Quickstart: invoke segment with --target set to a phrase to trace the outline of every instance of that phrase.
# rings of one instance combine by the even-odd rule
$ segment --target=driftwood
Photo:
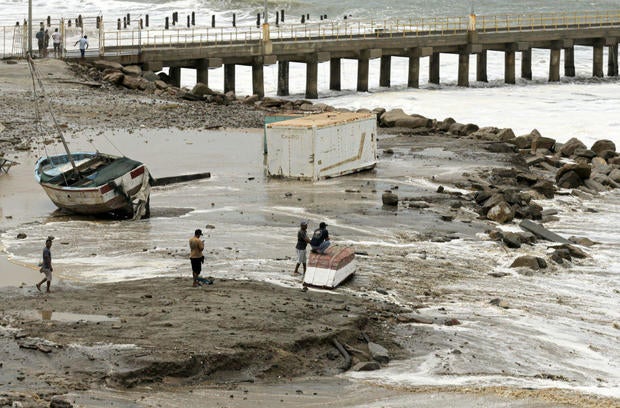
[[[332,341],[333,344],[338,350],[345,360],[345,362],[342,368],[346,371],[350,369],[352,362],[351,356],[349,354],[345,349],[338,341],[335,337]]]
[[[204,173],[200,173],[190,174],[175,176],[165,177],[153,179],[151,182],[151,186],[162,186],[171,184],[184,182],[201,179],[208,178],[211,176],[210,172],[206,172]]]

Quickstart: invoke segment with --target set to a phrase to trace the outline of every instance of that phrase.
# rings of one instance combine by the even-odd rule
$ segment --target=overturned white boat
[[[46,156],[39,159],[35,166],[35,178],[55,205],[60,208],[74,213],[92,215],[111,213],[125,217],[134,218],[149,217],[150,176],[147,167],[142,163],[128,158],[103,154],[98,152],[78,153],[70,153],[67,148],[67,155]]]
[[[331,246],[325,251],[325,255],[311,252],[307,264],[307,270],[304,276],[304,285],[331,289],[336,287],[355,273],[356,268],[355,253],[353,249],[345,247]]]

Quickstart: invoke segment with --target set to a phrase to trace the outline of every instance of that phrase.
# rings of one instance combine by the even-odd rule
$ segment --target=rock
[[[410,323],[429,324],[433,324],[433,320],[430,318],[423,317],[416,313],[411,313],[407,314],[402,314],[398,316],[397,320],[402,323]]]
[[[574,188],[578,187],[584,183],[575,171],[570,171],[563,174],[562,176],[557,182],[558,187],[563,188]]]
[[[206,226],[205,224],[205,229],[215,229],[215,226],[211,224],[207,224]]]
[[[569,241],[581,246],[590,247],[596,245],[597,243],[593,241],[586,237],[581,237],[571,236],[570,238],[569,236]]]
[[[382,288],[376,288],[375,291],[380,294],[384,295],[388,295],[388,294],[387,290],[386,290]]]
[[[556,142],[555,139],[545,137],[541,136],[537,131],[537,134],[532,137],[531,145],[531,149],[534,153],[539,149],[543,149],[553,151]]]
[[[449,117],[449,118],[444,119],[443,121],[437,124],[437,130],[447,132],[452,124],[456,123],[456,121],[452,118]]]
[[[496,133],[497,139],[499,141],[503,142],[507,142],[512,140],[515,139],[515,135],[512,129],[510,128],[505,128],[500,130],[500,131]]]
[[[398,206],[398,202],[399,200],[398,195],[395,194],[391,192],[384,192],[382,195],[382,199],[383,205],[390,206]]]
[[[489,303],[492,305],[493,305],[497,306],[501,308],[508,309],[510,308],[509,303],[505,301],[498,298],[494,298],[496,299],[492,299]]]
[[[397,118],[394,122],[394,127],[400,127],[412,129],[423,128],[432,128],[432,120],[423,117],[415,116],[406,116],[408,117]]]
[[[93,62],[93,64],[98,70],[103,71],[107,69],[110,69],[119,71],[123,69],[123,65],[119,63],[111,61],[103,60],[97,60]]]
[[[282,99],[270,97],[266,97],[261,101],[261,106],[266,108],[273,107],[279,107],[285,103],[286,101]]]
[[[501,202],[490,209],[486,215],[487,218],[502,224],[512,221],[514,217],[514,212],[512,208],[509,204],[505,202]]]
[[[116,85],[122,84],[122,83],[124,79],[124,75],[122,72],[118,71],[113,71],[103,76],[102,80],[112,83]]]
[[[567,157],[569,157],[573,155],[576,149],[581,148],[586,149],[586,147],[580,140],[575,138],[572,138],[560,147],[559,152],[562,156]]]
[[[206,84],[199,82],[194,85],[194,86],[191,91],[191,95],[192,94],[199,97],[203,97],[206,95],[214,95],[214,93]]]
[[[546,262],[541,258],[528,255],[521,256],[516,258],[510,266],[512,268],[524,267],[536,270],[547,267]]]
[[[380,369],[381,367],[379,363],[375,361],[371,361],[367,362],[362,362],[358,363],[352,367],[353,372],[354,371],[372,371]]]
[[[319,106],[315,106],[314,104],[308,103],[303,103],[299,108],[300,110],[308,112],[321,112],[321,107]]]
[[[601,153],[605,151],[609,151],[616,152],[616,147],[614,142],[610,140],[604,139],[596,141],[596,142],[592,145],[591,150],[601,157]]]
[[[562,245],[551,247],[557,250],[558,249],[564,249],[568,250],[571,256],[571,257],[583,259],[588,257],[587,253],[586,253],[582,250],[570,244],[564,244]]]
[[[121,69],[123,73],[127,75],[134,76],[141,76],[142,74],[142,70],[140,66],[136,65],[128,65],[130,66],[126,66]]]
[[[502,241],[510,248],[516,249],[521,247],[522,243],[520,237],[517,233],[509,232],[503,232],[502,235]]]
[[[553,261],[559,264],[563,264],[564,260],[571,261],[572,259],[570,253],[571,252],[566,249],[556,249],[550,256]]]
[[[252,105],[260,99],[258,95],[254,94],[255,95],[248,96],[242,101],[243,103],[248,105]]]
[[[139,89],[142,78],[134,76],[132,76],[124,75],[121,84],[127,88],[132,89]]]
[[[596,153],[591,150],[583,148],[576,148],[574,152],[574,156],[586,158],[589,162],[592,158],[596,157]]]
[[[448,133],[453,134],[451,135],[463,136],[467,135],[466,130],[466,125],[459,123],[454,123],[448,128]]]
[[[513,144],[519,149],[531,149],[531,145],[533,138],[531,134],[527,134],[529,135],[525,135],[519,136],[514,139],[509,142]]]
[[[16,239],[23,239],[27,238],[27,234],[23,233],[18,233],[16,237]]]
[[[153,82],[157,88],[158,89],[166,89],[170,87],[167,83],[161,80],[157,80]]]
[[[373,359],[374,360],[380,363],[389,363],[390,359],[388,350],[382,346],[378,344],[373,342],[368,342],[368,349]]]
[[[50,408],[72,408],[73,404],[68,401],[61,396],[53,396],[50,403]]]
[[[450,318],[444,322],[444,325],[449,326],[460,325],[461,323],[458,319],[454,318]]]
[[[553,198],[555,193],[555,187],[553,183],[549,181],[545,180],[540,180],[534,184],[531,188],[535,191],[536,191],[542,194],[547,198]]]
[[[556,176],[556,181],[559,181],[565,173],[572,171],[576,173],[581,180],[584,180],[590,177],[592,169],[591,169],[590,165],[586,164],[573,163],[569,163],[564,165],[557,171]]]
[[[620,169],[613,169],[609,174],[608,176],[609,178],[617,183],[620,183]]]
[[[608,190],[604,185],[592,179],[587,179],[584,181],[584,185],[589,189],[600,193]]]
[[[392,109],[394,110],[387,111],[382,114],[379,120],[380,122],[380,126],[385,127],[395,127],[396,120],[406,120],[411,117],[405,113],[402,109]]]
[[[505,272],[493,272],[488,274],[488,275],[496,278],[501,278],[507,276],[511,275],[510,274]]]
[[[150,82],[154,82],[159,80],[159,77],[152,71],[143,71],[142,76],[142,77]]]

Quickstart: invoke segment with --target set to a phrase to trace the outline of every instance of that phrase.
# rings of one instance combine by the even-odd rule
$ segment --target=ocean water
[[[400,260],[395,263],[365,259],[366,264],[356,279],[356,285],[369,285],[379,280],[392,287],[390,300],[413,306],[420,300],[407,288],[419,283],[421,270],[438,264],[432,288],[444,293],[444,301],[423,312],[433,316],[453,315],[464,323],[456,327],[404,325],[400,330],[404,345],[416,351],[421,335],[434,341],[433,352],[415,353],[412,359],[394,362],[378,372],[349,374],[355,379],[399,386],[442,385],[468,386],[491,385],[543,388],[558,387],[620,398],[620,313],[617,305],[620,298],[620,211],[618,190],[587,201],[566,195],[541,205],[559,209],[561,219],[546,226],[564,236],[585,236],[598,242],[586,260],[577,260],[568,268],[554,267],[547,273],[526,276],[507,268],[512,258],[482,236],[443,244],[408,240],[402,231],[415,227],[365,201],[350,199],[331,211],[321,207],[321,195],[343,187],[352,181],[332,180],[312,184],[271,182],[262,177],[262,136],[257,132],[136,132],[129,139],[123,131],[107,135],[130,156],[150,163],[153,174],[193,171],[193,156],[215,174],[211,180],[157,190],[151,195],[156,214],[151,220],[134,223],[54,217],[51,203],[32,207],[24,220],[14,221],[2,236],[2,244],[16,262],[32,263],[38,255],[40,238],[50,234],[60,237],[55,249],[60,281],[109,281],[161,276],[189,276],[184,255],[187,235],[197,225],[214,224],[216,228],[208,231],[209,273],[215,276],[259,279],[293,287],[299,284],[290,274],[290,235],[298,219],[327,220],[341,241]],[[392,88],[379,88],[379,61],[371,61],[368,93],[355,92],[355,74],[343,77],[343,91],[328,91],[329,66],[322,63],[319,68],[319,102],[345,108],[397,108],[439,119],[447,117],[484,126],[510,127],[519,135],[535,129],[562,142],[576,136],[590,146],[597,139],[610,139],[620,146],[618,107],[620,83],[616,78],[592,79],[592,49],[576,46],[576,77],[553,84],[546,84],[549,57],[546,51],[533,50],[533,80],[503,85],[503,53],[488,53],[489,83],[475,83],[475,58],[471,62],[471,88],[456,88],[456,57],[441,55],[441,85],[427,85],[428,59],[421,59],[421,89],[406,89],[407,60],[392,58]],[[405,16],[459,16],[468,14],[472,6],[478,14],[601,11],[620,9],[617,1],[550,0],[546,1],[430,1],[343,1],[335,3],[323,0],[277,2],[269,0],[269,9],[285,9],[288,16],[328,14],[328,18],[393,18]],[[181,15],[200,9],[199,20],[214,13],[223,22],[235,12],[239,21],[252,25],[264,1],[118,1],[102,2],[69,0],[60,4],[32,2],[39,15],[91,15],[101,13],[115,19],[130,11],[134,17],[150,13],[154,22],[177,10]],[[402,191],[433,191],[438,186],[407,171],[407,164],[395,158],[382,160],[370,188],[380,191],[396,183]],[[304,98],[305,65],[291,64],[291,99]],[[24,2],[0,0],[0,8],[8,21],[25,18]],[[251,70],[245,67],[237,67],[237,95],[251,94]],[[265,94],[276,95],[277,66],[265,67]],[[208,73],[211,88],[223,89],[223,71],[217,68]],[[368,212],[369,225],[361,229],[349,208]],[[189,88],[195,83],[195,72],[184,69],[181,83]],[[543,242],[527,250],[542,257],[550,250]],[[489,304],[491,298],[506,299],[511,309],[500,309]],[[172,151],[184,158],[171,166],[165,155]],[[356,72],[355,61],[343,61],[342,72]],[[510,275],[499,280],[487,276],[492,272],[506,272]],[[48,200],[42,192],[32,193],[28,200]],[[354,180],[364,187],[370,181],[359,175]],[[17,232],[27,232],[29,239],[15,240]],[[230,145],[243,148],[231,153]],[[291,190],[293,199],[284,197]]]

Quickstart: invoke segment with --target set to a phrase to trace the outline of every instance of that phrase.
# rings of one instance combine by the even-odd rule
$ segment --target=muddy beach
[[[109,86],[93,87],[54,60],[41,65],[58,106],[57,114],[75,146],[88,146],[88,140],[104,135],[132,156],[148,155],[156,172],[189,171],[204,157],[215,177],[192,188],[156,190],[153,196],[153,219],[133,229],[108,222],[93,222],[55,213],[38,186],[19,192],[31,169],[13,168],[9,191],[0,189],[1,231],[24,231],[28,237],[22,246],[11,241],[11,252],[25,259],[38,252],[39,239],[54,228],[58,258],[93,259],[95,263],[107,263],[106,252],[124,273],[141,264],[138,274],[115,279],[107,268],[102,274],[87,263],[63,264],[50,296],[38,294],[28,279],[12,279],[26,284],[2,289],[0,344],[0,403],[17,401],[26,406],[49,406],[53,396],[79,406],[174,406],[313,406],[338,402],[343,406],[510,406],[514,407],[613,406],[618,401],[556,389],[532,390],[508,387],[386,387],[372,381],[356,381],[340,376],[348,364],[332,340],[343,344],[354,364],[370,360],[368,340],[386,347],[393,362],[438,351],[446,373],[467,365],[472,372],[486,372],[493,358],[454,360],[481,352],[467,336],[456,344],[459,327],[475,317],[444,304],[479,297],[485,304],[498,293],[487,286],[493,265],[490,260],[459,254],[459,242],[469,242],[507,261],[517,257],[485,234],[494,227],[462,198],[487,168],[523,167],[522,159],[487,147],[492,143],[438,134],[419,135],[403,129],[381,130],[380,147],[382,165],[376,171],[312,184],[269,180],[263,176],[260,131],[238,128],[260,128],[265,112],[244,104],[222,105],[151,96]],[[327,217],[337,240],[355,246],[363,265],[354,279],[335,292],[302,291],[299,277],[291,275],[290,237],[302,216],[317,222]],[[45,146],[51,148],[59,144],[52,133],[39,136],[30,111],[28,72],[0,63],[2,83],[1,152],[26,164]],[[212,227],[207,238],[209,273],[216,283],[196,290],[190,287],[185,242],[201,210]],[[194,151],[207,140],[215,151],[218,145],[206,129],[234,127],[227,142],[238,147],[233,159]],[[472,279],[482,292],[457,293],[449,285]],[[383,207],[380,196],[388,189],[401,197],[399,208]],[[37,203],[35,209],[18,208],[20,193]],[[522,375],[554,378],[552,374],[530,369]],[[402,177],[403,170],[428,183],[420,185]],[[166,154],[174,149],[182,159],[171,163]],[[273,237],[268,246],[260,245],[266,230]],[[504,292],[504,299],[516,306],[519,298]],[[198,187],[208,192],[208,200],[197,194]],[[130,234],[131,240],[118,240],[120,234]],[[29,226],[30,218],[44,219]],[[227,152],[225,143],[218,152]]]

